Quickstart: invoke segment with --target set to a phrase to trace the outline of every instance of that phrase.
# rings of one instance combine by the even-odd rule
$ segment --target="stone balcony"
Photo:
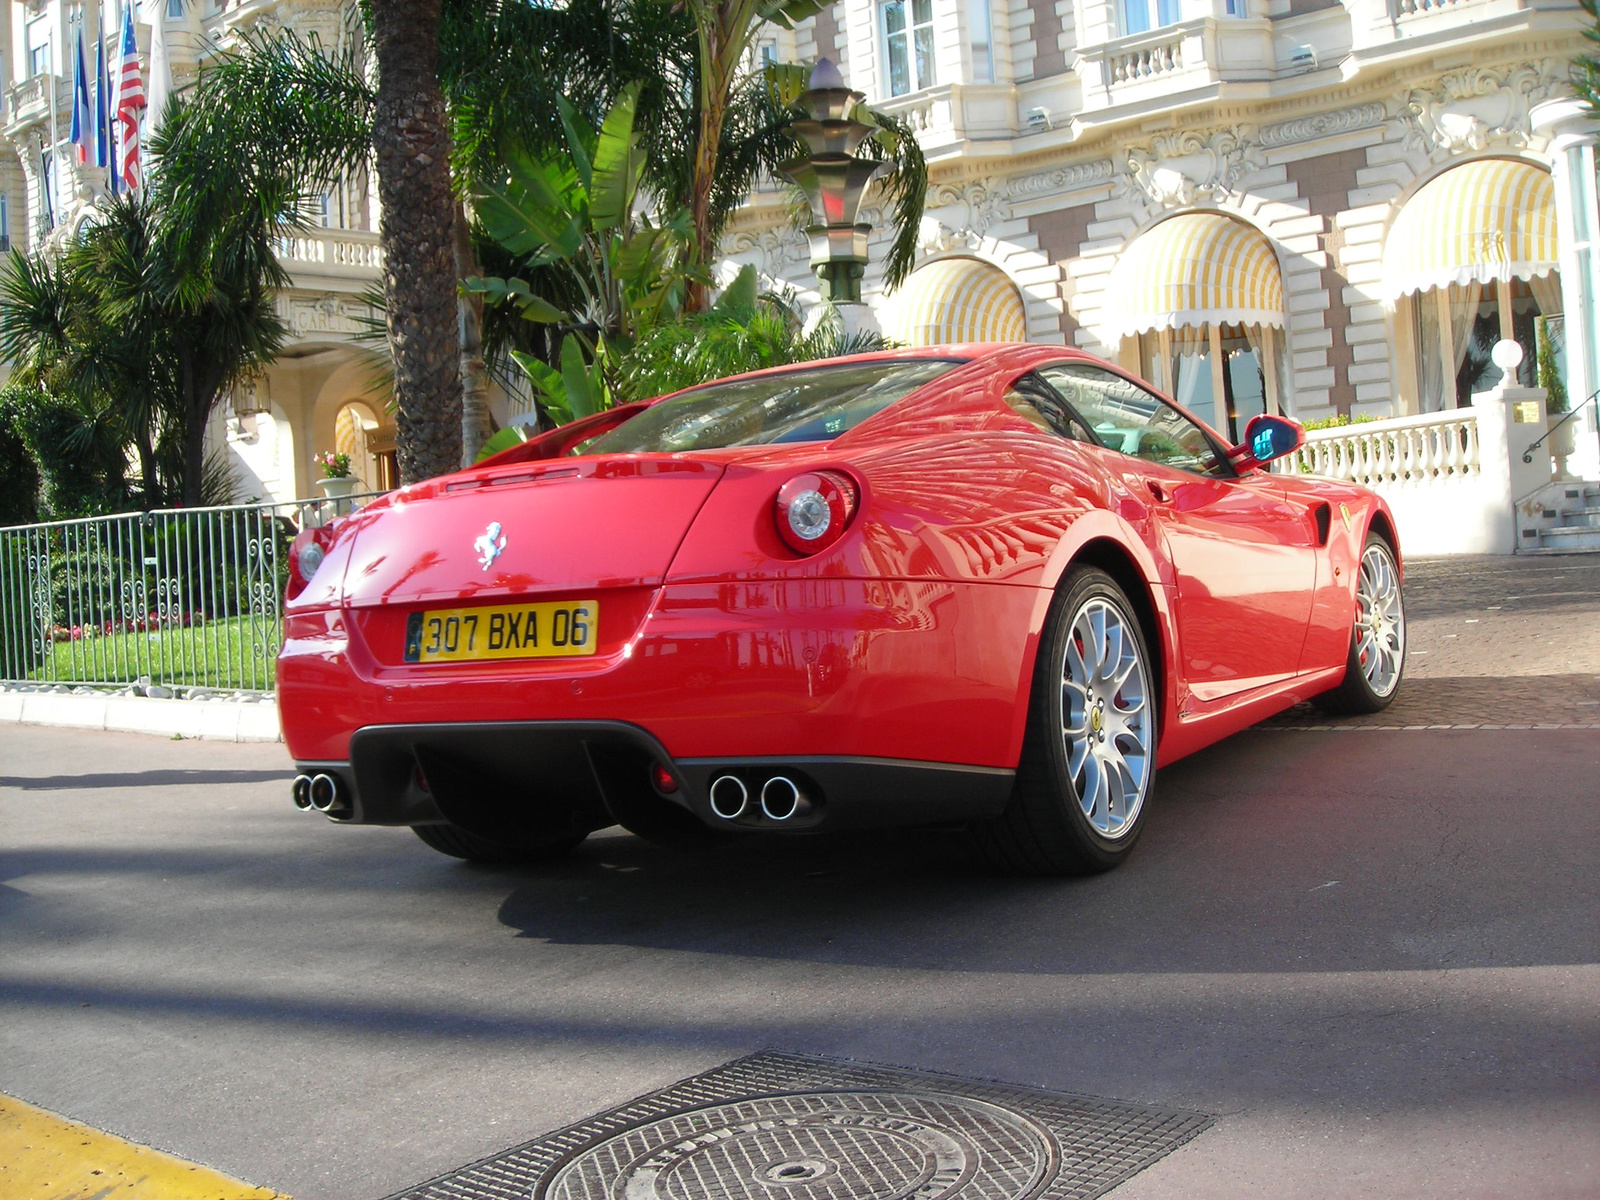
[[[279,314],[291,328],[293,341],[337,344],[361,339],[371,330],[368,321],[373,315],[366,302],[367,294],[383,286],[383,256],[376,231],[315,228],[278,239],[278,259],[291,276],[290,286],[278,296]]]
[[[72,100],[70,90],[64,87],[64,80],[52,73],[41,73],[7,88],[4,133],[9,138],[15,138],[32,126],[49,121],[53,92],[58,121],[63,114],[70,119]]]
[[[1090,118],[1107,110],[1170,109],[1188,93],[1207,93],[1223,82],[1264,82],[1274,78],[1278,70],[1275,58],[1273,22],[1263,18],[1233,18],[1206,15],[1083,48],[1077,67],[1082,84],[1082,115]]]
[[[1352,52],[1341,68],[1347,80],[1371,65],[1390,65],[1405,59],[1434,54],[1447,47],[1456,47],[1518,31],[1556,31],[1575,30],[1583,15],[1578,0],[1348,0]]]
[[[908,95],[874,103],[875,108],[901,117],[912,126],[925,152],[931,157],[939,157],[941,151],[957,152],[964,142],[1008,139],[1016,134],[1016,90],[1011,84],[971,84],[955,83],[934,87]]]

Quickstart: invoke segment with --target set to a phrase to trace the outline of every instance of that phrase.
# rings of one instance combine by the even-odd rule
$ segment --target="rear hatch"
[[[596,642],[588,652],[604,655],[620,648],[644,618],[652,591],[662,582],[679,544],[723,471],[722,463],[674,456],[629,456],[522,464],[444,478],[368,510],[360,522],[344,579],[344,597],[364,640],[380,664],[405,662],[407,637],[416,638],[418,615],[486,607],[485,620],[500,606],[594,599],[600,612]]]

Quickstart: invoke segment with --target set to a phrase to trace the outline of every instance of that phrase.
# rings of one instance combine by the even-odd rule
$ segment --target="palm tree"
[[[275,358],[286,333],[273,301],[273,292],[286,281],[272,246],[277,223],[253,224],[230,211],[199,227],[174,222],[155,196],[136,193],[111,200],[55,260],[13,254],[0,270],[0,352],[17,364],[19,379],[66,401],[88,421],[105,426],[138,454],[145,505],[156,508],[175,498],[192,507],[204,499],[206,421],[229,385]]]
[[[716,259],[719,233],[758,177],[801,150],[788,128],[795,115],[768,73],[745,69],[746,53],[763,22],[791,23],[820,9],[817,0],[574,0],[560,6],[515,2],[485,6],[470,0],[373,0],[369,29],[378,64],[378,88],[367,85],[355,37],[333,50],[287,32],[255,36],[206,72],[193,92],[184,129],[164,128],[164,163],[185,158],[217,168],[228,161],[252,160],[257,171],[292,171],[305,192],[363,169],[375,149],[383,224],[390,340],[395,369],[402,478],[412,479],[454,467],[463,364],[474,377],[480,314],[473,299],[457,297],[455,280],[475,275],[484,244],[468,232],[459,201],[477,182],[499,178],[507,153],[558,148],[565,140],[561,99],[596,121],[630,85],[639,88],[647,185],[658,196],[682,199],[695,233],[694,259],[703,268]],[[891,287],[909,272],[926,186],[926,166],[908,127],[879,115],[880,134],[865,147],[896,165],[886,184],[898,235],[886,269]],[[202,186],[189,206],[231,203],[215,185]],[[475,403],[466,417],[468,452],[486,424]],[[701,290],[690,297],[690,308],[704,305]],[[491,320],[495,333],[516,326]],[[454,194],[445,164],[454,167]]]
[[[384,249],[386,310],[394,371],[399,468],[403,480],[421,479],[455,470],[462,464],[462,400],[460,314],[457,289],[456,208],[450,172],[451,141],[438,71],[441,0],[372,0],[370,11],[378,81],[371,128],[382,217],[379,241]]]

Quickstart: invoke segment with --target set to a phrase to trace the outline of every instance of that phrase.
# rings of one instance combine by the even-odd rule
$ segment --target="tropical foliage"
[[[146,507],[201,503],[205,492],[205,426],[227,387],[273,360],[287,334],[274,305],[273,291],[288,281],[276,259],[274,239],[280,227],[269,198],[256,194],[258,207],[212,212],[202,217],[175,220],[159,189],[110,200],[59,252],[12,256],[0,266],[0,352],[15,364],[17,381],[42,393],[65,447],[81,461],[89,478],[109,475],[97,463],[131,445],[139,464],[139,489]],[[107,479],[98,502],[111,504],[118,487]]]
[[[574,0],[562,5],[515,3],[489,6],[446,0],[438,10],[437,74],[447,109],[456,199],[488,198],[498,191],[508,203],[532,198],[530,175],[544,178],[556,218],[584,201],[557,177],[564,169],[587,191],[583,154],[572,155],[574,137],[633,97],[632,185],[661,217],[633,252],[665,254],[671,261],[671,291],[644,302],[689,311],[705,307],[707,271],[726,221],[756,181],[802,150],[791,130],[805,74],[800,68],[752,69],[749,50],[763,22],[791,23],[818,10],[817,0]],[[182,149],[202,161],[259,157],[254,148],[272,146],[271,161],[297,170],[303,191],[365,170],[376,136],[385,67],[373,11],[365,29],[379,49],[379,89],[367,83],[354,35],[332,50],[284,31],[256,36],[208,70],[193,93],[192,144]],[[390,294],[391,342],[397,345],[394,308],[410,304],[406,338],[429,345],[436,364],[456,345],[464,377],[477,371],[479,332],[491,369],[505,369],[513,350],[546,366],[546,379],[569,376],[564,321],[525,322],[529,302],[489,288],[467,294],[449,322],[434,308]],[[453,246],[458,276],[523,280],[525,292],[570,315],[593,308],[600,291],[584,295],[574,270],[553,270],[555,259],[509,249],[520,242],[469,224],[461,204],[443,225],[435,204],[400,205],[384,200],[386,249],[405,220],[418,247]],[[891,286],[909,273],[927,180],[925,162],[908,128],[891,116],[868,113],[878,132],[863,149],[894,164],[882,185],[898,234],[886,265]],[[444,437],[439,416],[408,423],[402,402],[401,441]],[[572,324],[602,326],[590,313]],[[179,153],[175,134],[167,157]]]

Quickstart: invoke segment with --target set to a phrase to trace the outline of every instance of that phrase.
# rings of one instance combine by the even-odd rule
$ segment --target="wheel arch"
[[[1380,501],[1373,506],[1372,514],[1368,523],[1368,533],[1377,533],[1385,539],[1394,555],[1403,579],[1404,571],[1400,545],[1394,520],[1386,505]]]
[[[1169,660],[1172,650],[1165,621],[1157,609],[1152,585],[1126,547],[1111,537],[1100,536],[1091,539],[1079,547],[1056,582],[1057,589],[1072,567],[1080,564],[1096,567],[1114,579],[1133,605],[1149,650],[1156,694],[1162,698],[1161,711],[1162,720],[1157,729],[1157,749],[1165,736],[1168,726],[1169,698],[1167,685]]]

